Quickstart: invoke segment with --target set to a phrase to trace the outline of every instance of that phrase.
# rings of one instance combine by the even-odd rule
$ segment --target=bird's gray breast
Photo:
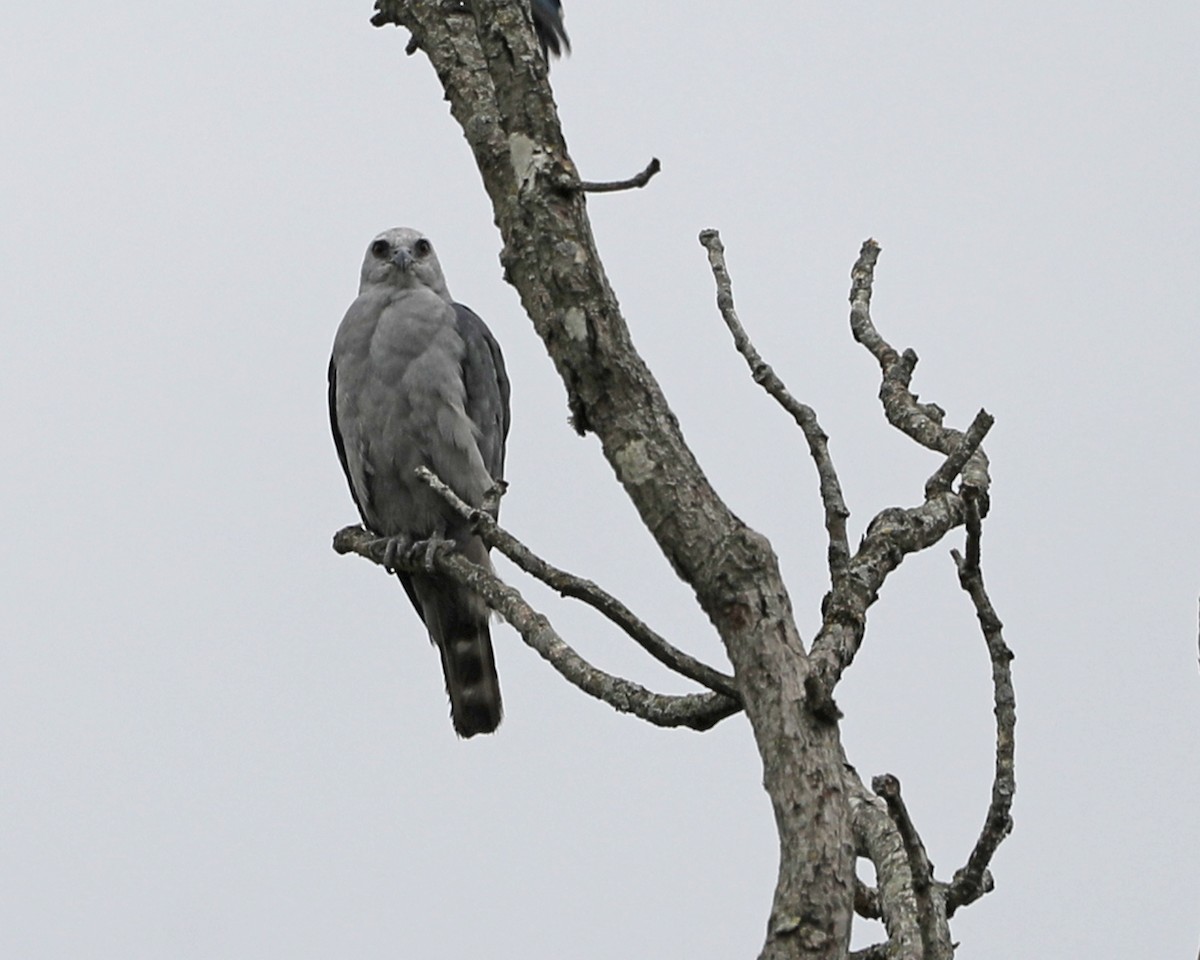
[[[417,289],[384,299],[365,292],[351,307],[335,339],[334,357],[337,375],[336,410],[355,494],[371,527],[383,535],[406,534],[417,537],[458,534],[461,523],[437,495],[414,476],[417,466],[428,466],[468,502],[477,505],[493,482],[480,457],[477,428],[466,413],[463,375],[464,341],[455,328],[453,307],[432,292]]]

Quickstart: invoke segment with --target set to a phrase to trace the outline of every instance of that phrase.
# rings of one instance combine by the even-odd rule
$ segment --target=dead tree
[[[736,314],[721,240],[713,229],[700,234],[714,277],[719,311],[755,380],[795,419],[815,463],[827,534],[830,584],[822,604],[822,626],[809,645],[801,641],[771,542],[736,518],[709,484],[683,438],[661,389],[634,348],[596,250],[585,204],[586,192],[642,186],[657,172],[657,162],[627,182],[596,184],[583,182],[567,152],[525,1],[470,0],[469,8],[436,0],[377,0],[374,24],[399,24],[412,35],[407,49],[428,55],[477,163],[503,239],[502,264],[566,386],[573,426],[581,434],[594,433],[621,484],[676,573],[687,582],[718,633],[734,669],[732,677],[683,653],[596,585],[551,566],[494,523],[486,510],[472,510],[428,472],[423,478],[475,524],[482,538],[526,572],[603,613],[653,656],[705,689],[686,696],[659,695],[587,664],[517,590],[459,556],[444,551],[405,560],[430,564],[476,589],[565,678],[592,696],[654,724],[705,729],[744,709],[753,729],[779,834],[780,866],[762,958],[846,958],[854,914],[883,921],[889,939],[853,956],[936,960],[953,956],[948,918],[991,889],[990,858],[1011,828],[1015,708],[1006,647],[980,571],[981,524],[988,511],[988,462],[981,445],[993,419],[982,410],[964,432],[945,425],[942,409],[919,401],[910,386],[917,358],[913,350],[897,351],[879,334],[869,311],[879,245],[866,240],[852,269],[850,329],[881,367],[881,405],[890,424],[941,458],[916,505],[885,508],[872,520],[856,550],[847,541],[847,510],[825,436],[812,409],[795,399],[758,354]],[[866,613],[886,579],[909,555],[933,546],[962,526],[966,548],[952,552],[960,583],[975,607],[992,663],[996,728],[993,794],[978,841],[951,881],[938,880],[902,798],[898,778],[884,774],[865,787],[843,753],[834,693],[864,640]],[[357,526],[338,533],[334,548],[382,562],[386,545]],[[874,864],[876,885],[870,888],[855,877],[860,856]]]

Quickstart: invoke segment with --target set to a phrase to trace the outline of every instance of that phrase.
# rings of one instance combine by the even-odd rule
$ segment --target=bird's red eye
[[[421,238],[416,241],[413,248],[416,256],[421,257],[427,256],[431,252],[432,248],[431,244],[426,238]]]
[[[390,256],[391,250],[389,243],[385,240],[381,239],[377,239],[371,244],[370,251],[372,255],[379,259],[386,259]]]

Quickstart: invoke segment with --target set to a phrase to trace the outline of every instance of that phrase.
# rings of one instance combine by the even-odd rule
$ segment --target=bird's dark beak
[[[396,249],[392,256],[391,261],[400,271],[405,272],[411,267],[413,260],[409,253],[401,249]]]

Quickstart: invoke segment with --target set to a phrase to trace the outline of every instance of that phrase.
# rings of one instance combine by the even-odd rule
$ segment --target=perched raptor
[[[548,61],[551,54],[561,56],[570,52],[570,43],[563,24],[561,0],[532,0],[532,11],[534,26],[544,54]]]
[[[432,538],[451,540],[468,559],[490,569],[487,548],[462,520],[414,474],[417,466],[427,466],[469,504],[480,506],[486,492],[502,479],[509,420],[509,385],[500,348],[484,322],[467,307],[452,300],[431,242],[416,230],[395,227],[380,234],[370,243],[362,266],[359,293],[336,333],[328,376],[328,398],[334,442],[354,500],[367,528],[402,545]],[[474,593],[434,573],[398,573],[441,656],[454,728],[463,738],[495,730],[503,715],[485,604]]]

